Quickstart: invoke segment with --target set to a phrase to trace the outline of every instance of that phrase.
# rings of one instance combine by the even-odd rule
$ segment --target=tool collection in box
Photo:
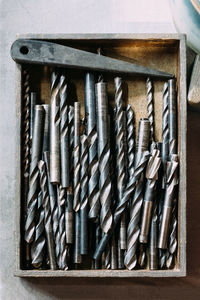
[[[106,272],[112,271],[111,276],[119,271],[134,274],[143,271],[148,272],[149,276],[157,271],[168,276],[181,268],[183,276],[185,266],[180,266],[180,250],[184,256],[185,246],[181,248],[180,231],[185,225],[179,215],[182,209],[182,219],[185,212],[180,195],[184,183],[181,172],[185,170],[181,160],[186,156],[181,150],[184,137],[180,140],[181,125],[183,120],[180,115],[180,80],[185,78],[175,64],[170,72],[164,72],[167,63],[160,64],[161,69],[142,64],[139,59],[130,62],[131,54],[127,51],[128,57],[107,55],[108,44],[100,39],[92,45],[88,44],[89,51],[84,48],[84,42],[79,49],[76,44],[63,44],[62,42],[30,39],[17,39],[11,47],[11,56],[21,67],[21,188],[20,269],[24,272],[52,272],[51,277],[56,272],[79,274],[85,275],[84,271],[102,270]],[[180,42],[169,40],[159,48],[159,40],[147,41],[147,46],[156,47],[153,51],[163,51],[167,58],[165,62],[170,61],[169,52],[174,59]],[[134,49],[140,46],[145,56],[145,41],[136,40],[136,44],[131,45]],[[123,44],[123,40],[117,45],[117,39],[113,42],[117,49]],[[136,96],[132,91],[132,86],[136,85]],[[165,50],[169,42],[170,52]],[[41,83],[45,76],[45,85]],[[133,104],[137,96],[137,105]],[[157,56],[157,61],[163,58]]]

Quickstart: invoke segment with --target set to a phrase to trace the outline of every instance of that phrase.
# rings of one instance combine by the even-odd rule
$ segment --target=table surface
[[[11,44],[15,39],[17,33],[118,33],[151,32],[175,32],[167,1],[151,0],[103,0],[99,1],[91,0],[75,0],[71,1],[57,0],[24,1],[20,0],[0,0],[0,7],[0,73],[1,108],[0,129],[0,183],[0,272],[0,299],[10,300],[15,299],[89,299],[176,299],[180,297],[184,299],[198,299],[200,295],[200,230],[199,213],[200,209],[199,198],[199,188],[200,158],[199,154],[200,144],[200,130],[199,113],[188,111],[188,191],[187,220],[187,266],[188,274],[187,278],[165,279],[136,278],[130,279],[80,279],[22,279],[13,277],[15,251],[14,250],[14,221],[15,183],[15,153],[16,149],[15,140],[16,107],[15,98],[15,66],[9,55],[9,51]]]

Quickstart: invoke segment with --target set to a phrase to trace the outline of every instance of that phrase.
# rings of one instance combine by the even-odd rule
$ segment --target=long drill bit
[[[49,151],[49,134],[50,112],[50,106],[46,104],[45,104],[43,105],[42,105],[44,109],[45,114],[44,127],[43,146],[42,149],[42,154],[47,151]]]
[[[80,184],[81,188],[80,197],[80,212],[81,232],[81,238],[80,251],[81,255],[85,255],[88,254],[88,223],[87,219],[88,215],[88,149],[87,136],[82,134],[81,139],[81,151],[80,160],[81,164],[80,177]]]
[[[108,117],[107,119],[108,114],[107,91],[107,86],[105,82],[99,82],[95,85],[96,91],[96,95],[97,117],[97,121],[98,143],[98,155],[99,161],[100,183],[100,198],[101,206],[100,219],[101,227],[104,233],[107,233],[111,229],[112,221],[112,215],[110,205],[111,207],[111,188],[110,167],[109,163],[110,157],[109,141],[108,128]]]
[[[67,95],[67,84],[66,77],[63,73],[60,78],[60,145],[61,165],[61,184],[63,188],[65,188],[69,187],[69,137],[68,116]]]
[[[61,183],[60,182],[60,133],[59,135],[60,127],[60,121],[59,106],[60,78],[57,71],[52,72],[51,83],[51,99],[50,120],[50,178],[52,183],[55,184]]]
[[[144,176],[142,172],[139,177],[133,198],[130,204],[130,220],[128,225],[127,234],[127,250],[125,256],[125,264],[128,269],[132,269],[136,266],[137,262],[137,258],[136,253],[138,241],[140,230],[139,225],[141,209],[143,201],[143,186]],[[135,167],[137,170],[137,166],[140,161],[143,154],[148,149],[150,124],[148,119],[141,119],[139,125],[137,141],[137,146],[135,163]]]
[[[34,118],[34,111],[36,103],[36,94],[35,92],[31,92],[30,97],[30,144],[32,145],[33,132]]]
[[[162,186],[164,190],[165,189],[166,173],[166,167],[168,158],[169,148],[169,115],[168,96],[168,83],[165,83],[163,89],[163,98],[162,117],[162,162],[163,178],[163,182]]]
[[[134,172],[134,167],[135,149],[135,138],[134,134],[135,130],[134,125],[134,113],[132,107],[131,109],[131,105],[128,104],[126,109],[127,123],[127,143],[128,161],[128,177],[130,181],[133,176]]]
[[[96,115],[95,91],[95,77],[93,73],[87,72],[85,76],[85,105],[86,127],[86,132],[88,140],[88,153],[89,159],[88,174],[89,178],[88,187],[88,198],[90,206],[89,214],[88,215],[90,219],[96,220],[99,212],[100,207],[99,198],[99,181],[98,158],[98,154],[97,149],[98,145],[97,140]]]
[[[146,87],[147,85],[147,107],[148,117],[150,124],[150,139],[151,143],[154,143],[155,139],[154,128],[154,105],[153,100],[154,102],[153,95],[153,84],[150,78],[147,78]]]
[[[42,143],[42,136],[44,125],[44,108],[40,105],[36,105],[35,107],[34,126],[33,138],[32,147],[32,151],[30,168],[29,189],[29,190],[27,198],[27,217],[25,227],[25,240],[29,243],[33,241],[35,230],[35,215],[37,203],[37,196],[39,184],[39,178],[38,161],[39,161],[41,157]]]
[[[74,230],[73,226],[74,222],[73,205],[73,198],[72,187],[70,187],[67,191],[67,202],[65,208],[65,221],[66,239],[66,243],[69,244],[73,244],[74,240]]]
[[[117,225],[123,213],[126,208],[127,203],[129,202],[134,193],[136,184],[143,173],[150,156],[148,151],[143,151],[140,160],[135,169],[134,175],[132,179],[128,184],[124,192],[124,195],[121,201],[117,206],[114,213],[113,223],[112,228],[108,233],[103,236],[94,254],[93,258],[97,260],[99,260],[104,250],[111,237],[113,232]]]
[[[47,179],[47,175],[46,171],[45,162],[41,160],[38,162],[38,166],[40,173],[40,185],[42,192],[42,203],[44,210],[44,222],[46,235],[47,241],[48,254],[49,256],[50,268],[54,270],[57,269],[55,256],[54,243],[52,225],[51,217],[50,200],[48,192]]]
[[[38,221],[36,225],[35,234],[35,238],[31,247],[31,252],[32,264],[35,268],[39,268],[42,265],[44,257],[44,249],[46,241],[45,242],[44,227],[44,210],[42,204],[42,193],[41,191],[38,195],[38,203],[37,207],[38,211]]]
[[[59,231],[58,214],[57,197],[55,189],[55,186],[51,184],[50,179],[50,155],[49,151],[47,151],[43,153],[44,159],[46,166],[47,173],[48,189],[49,196],[50,200],[50,204],[52,220],[52,224],[54,237],[55,247],[55,251],[57,264],[59,263],[60,249],[60,235]]]

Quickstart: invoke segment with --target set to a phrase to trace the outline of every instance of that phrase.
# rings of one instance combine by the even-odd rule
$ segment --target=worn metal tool
[[[28,243],[32,242],[34,238],[35,228],[35,215],[37,204],[37,197],[39,185],[39,177],[38,162],[41,158],[42,144],[43,131],[44,125],[44,110],[43,106],[39,105],[35,105],[34,127],[32,147],[32,151],[30,167],[29,190],[27,198],[27,217],[25,227],[25,239]]]
[[[134,170],[135,150],[135,136],[134,117],[134,113],[132,107],[131,109],[131,105],[127,105],[126,111],[127,121],[127,147],[128,165],[128,180],[131,180],[132,176],[133,178]]]
[[[66,243],[69,244],[73,244],[74,240],[74,221],[73,204],[73,196],[72,187],[70,186],[67,190],[67,196],[65,208],[65,221],[66,239]]]
[[[30,142],[32,146],[33,131],[34,117],[34,111],[36,103],[36,94],[35,92],[31,92],[30,95]]]
[[[153,84],[150,78],[147,78],[146,86],[147,88],[147,107],[148,117],[150,124],[150,142],[154,144],[155,140],[154,119],[154,101],[153,88]]]
[[[166,168],[169,150],[169,114],[168,95],[168,83],[166,82],[163,87],[163,97],[162,116],[162,152],[161,150],[162,157],[162,161],[163,177],[163,181],[162,185],[163,189],[165,188],[166,174]]]
[[[168,116],[169,124],[169,160],[171,157],[171,155],[176,154],[177,154],[177,123],[176,116],[177,112],[176,93],[176,83],[175,79],[172,79],[168,81],[168,85],[169,99],[168,97],[169,105],[169,118]]]
[[[47,151],[49,151],[49,136],[50,120],[50,106],[46,104],[42,105],[44,109],[45,114],[44,119],[44,130],[43,139],[42,154]]]
[[[45,41],[37,40],[18,39],[12,44],[11,49],[11,55],[14,60],[18,63],[27,63],[66,67],[99,71],[106,71],[110,72],[123,73],[148,76],[168,79],[173,77],[174,75],[163,72],[142,66],[100,55],[57,44]]]

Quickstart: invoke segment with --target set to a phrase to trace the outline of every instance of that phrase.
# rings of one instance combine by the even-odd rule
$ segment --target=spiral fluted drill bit
[[[59,102],[60,82],[60,78],[58,72],[53,71],[55,72],[52,72],[51,83],[51,99],[50,120],[50,178],[52,183],[56,184],[60,183],[60,123]]]
[[[42,137],[44,125],[44,108],[40,105],[36,105],[35,107],[34,126],[33,138],[32,147],[32,151],[30,167],[29,190],[27,198],[27,217],[25,227],[25,240],[29,243],[33,241],[35,230],[35,215],[37,203],[37,196],[39,184],[39,178],[38,161],[39,161],[41,157],[42,145]]]
[[[132,107],[131,109],[131,105],[128,104],[126,109],[127,123],[127,143],[128,161],[128,177],[130,181],[133,176],[134,172],[134,167],[135,147],[135,139],[134,132],[135,134],[134,119],[134,113]]]
[[[60,237],[60,245],[59,268],[62,270],[68,270],[67,258],[68,256],[68,250],[66,242],[66,238],[65,223],[65,204],[61,205],[61,201],[60,197],[62,197],[62,189],[60,185],[57,189],[58,198],[57,196],[58,214],[59,229]]]
[[[172,269],[174,267],[175,263],[175,256],[177,248],[177,227],[178,221],[177,223],[176,209],[177,203],[176,196],[173,202],[172,210],[172,214],[170,230],[169,238],[168,251],[168,256],[166,261],[166,265],[168,269]]]
[[[143,193],[144,175],[145,174],[141,173],[137,183],[133,198],[130,204],[130,220],[128,225],[127,234],[127,250],[125,256],[125,264],[128,269],[132,269],[136,266],[137,262],[137,258],[136,253],[137,247],[140,231],[139,224],[141,211],[143,200]],[[137,169],[137,166],[143,156],[143,154],[147,151],[149,143],[149,137],[150,123],[148,119],[141,119],[139,123],[136,152],[135,165],[135,169]],[[145,259],[145,253],[143,253],[142,258],[143,262]]]
[[[36,94],[35,92],[31,92],[30,97],[30,142],[32,146],[33,131],[34,119],[34,113],[36,102]]]
[[[168,101],[169,109],[169,119],[168,117],[169,123],[169,160],[171,157],[171,155],[176,154],[177,154],[177,131],[176,116],[177,112],[176,95],[176,83],[175,79],[172,79],[168,81],[168,86],[169,96]]]
[[[38,166],[40,174],[40,185],[42,192],[42,203],[44,210],[44,223],[47,241],[47,245],[49,258],[50,268],[54,270],[57,268],[56,263],[55,254],[54,243],[52,225],[50,204],[50,200],[48,192],[47,177],[46,167],[44,161],[41,160],[38,162]]]
[[[162,160],[163,178],[163,185],[162,183],[163,189],[165,188],[166,174],[166,168],[169,150],[169,115],[168,96],[168,83],[165,83],[163,89],[163,98],[162,117]]]
[[[47,174],[48,186],[48,190],[49,194],[51,211],[52,221],[53,233],[54,237],[55,247],[56,258],[57,264],[59,263],[60,247],[60,237],[58,219],[58,215],[57,196],[55,186],[51,184],[50,179],[50,155],[49,151],[47,151],[43,153],[44,159],[46,166]]]
[[[39,268],[42,265],[44,257],[44,249],[46,241],[45,242],[44,227],[44,210],[42,204],[42,193],[41,191],[38,195],[38,203],[37,207],[38,211],[38,221],[36,225],[35,234],[35,238],[33,243],[31,247],[31,252],[32,264],[35,268]]]
[[[123,213],[126,208],[127,203],[129,202],[135,190],[135,187],[139,179],[143,173],[150,156],[148,151],[143,151],[145,152],[142,152],[140,160],[135,169],[134,175],[132,179],[129,182],[124,192],[124,193],[123,197],[121,201],[117,206],[114,213],[113,224],[112,228],[108,233],[103,236],[94,254],[93,258],[97,260],[99,260],[108,242],[111,237],[113,232],[119,221]],[[137,237],[139,237],[139,233],[138,231]]]
[[[92,219],[96,219],[98,215],[100,207],[99,198],[99,177],[98,162],[98,158],[97,145],[98,147],[97,139],[96,116],[95,90],[95,77],[93,73],[87,72],[85,76],[85,105],[86,127],[86,132],[88,139],[88,151],[89,159],[88,174],[89,178],[88,187],[88,197],[90,208],[88,216]]]
[[[81,188],[80,197],[80,212],[81,232],[81,240],[80,251],[81,255],[85,255],[88,254],[88,219],[87,221],[88,213],[88,145],[87,136],[82,134],[81,139],[81,151],[80,160],[81,164],[80,177],[80,184]]]
[[[100,187],[99,185],[100,193],[100,198],[101,206],[100,219],[101,227],[104,233],[107,233],[111,229],[112,221],[112,215],[110,205],[111,207],[111,190],[110,167],[110,152],[109,145],[108,122],[108,114],[107,91],[107,86],[105,82],[99,82],[95,85],[96,89],[96,95],[97,117],[98,144],[99,171],[100,173]]]
[[[44,129],[43,140],[42,153],[45,153],[43,152],[49,151],[49,134],[50,112],[50,106],[46,104],[45,104],[43,105],[42,105],[44,109],[45,114],[44,121]]]
[[[167,175],[166,188],[164,201],[163,205],[162,218],[161,222],[159,238],[158,243],[158,248],[165,249],[167,248],[167,243],[169,235],[169,230],[170,222],[172,211],[172,205],[174,200],[176,187],[178,183],[178,155],[174,154],[171,155],[171,159],[172,160],[167,163]]]
[[[147,88],[147,107],[148,117],[150,124],[150,140],[152,144],[155,140],[154,127],[154,107],[153,90],[153,84],[150,78],[147,78],[146,86]]]
[[[67,191],[67,199],[65,207],[65,221],[66,239],[66,243],[69,244],[73,244],[74,240],[74,222],[73,205],[73,197],[72,186],[70,186]]]
[[[60,78],[60,145],[61,165],[61,184],[63,188],[65,188],[69,187],[69,137],[68,116],[67,95],[67,84],[66,77],[63,73]]]

